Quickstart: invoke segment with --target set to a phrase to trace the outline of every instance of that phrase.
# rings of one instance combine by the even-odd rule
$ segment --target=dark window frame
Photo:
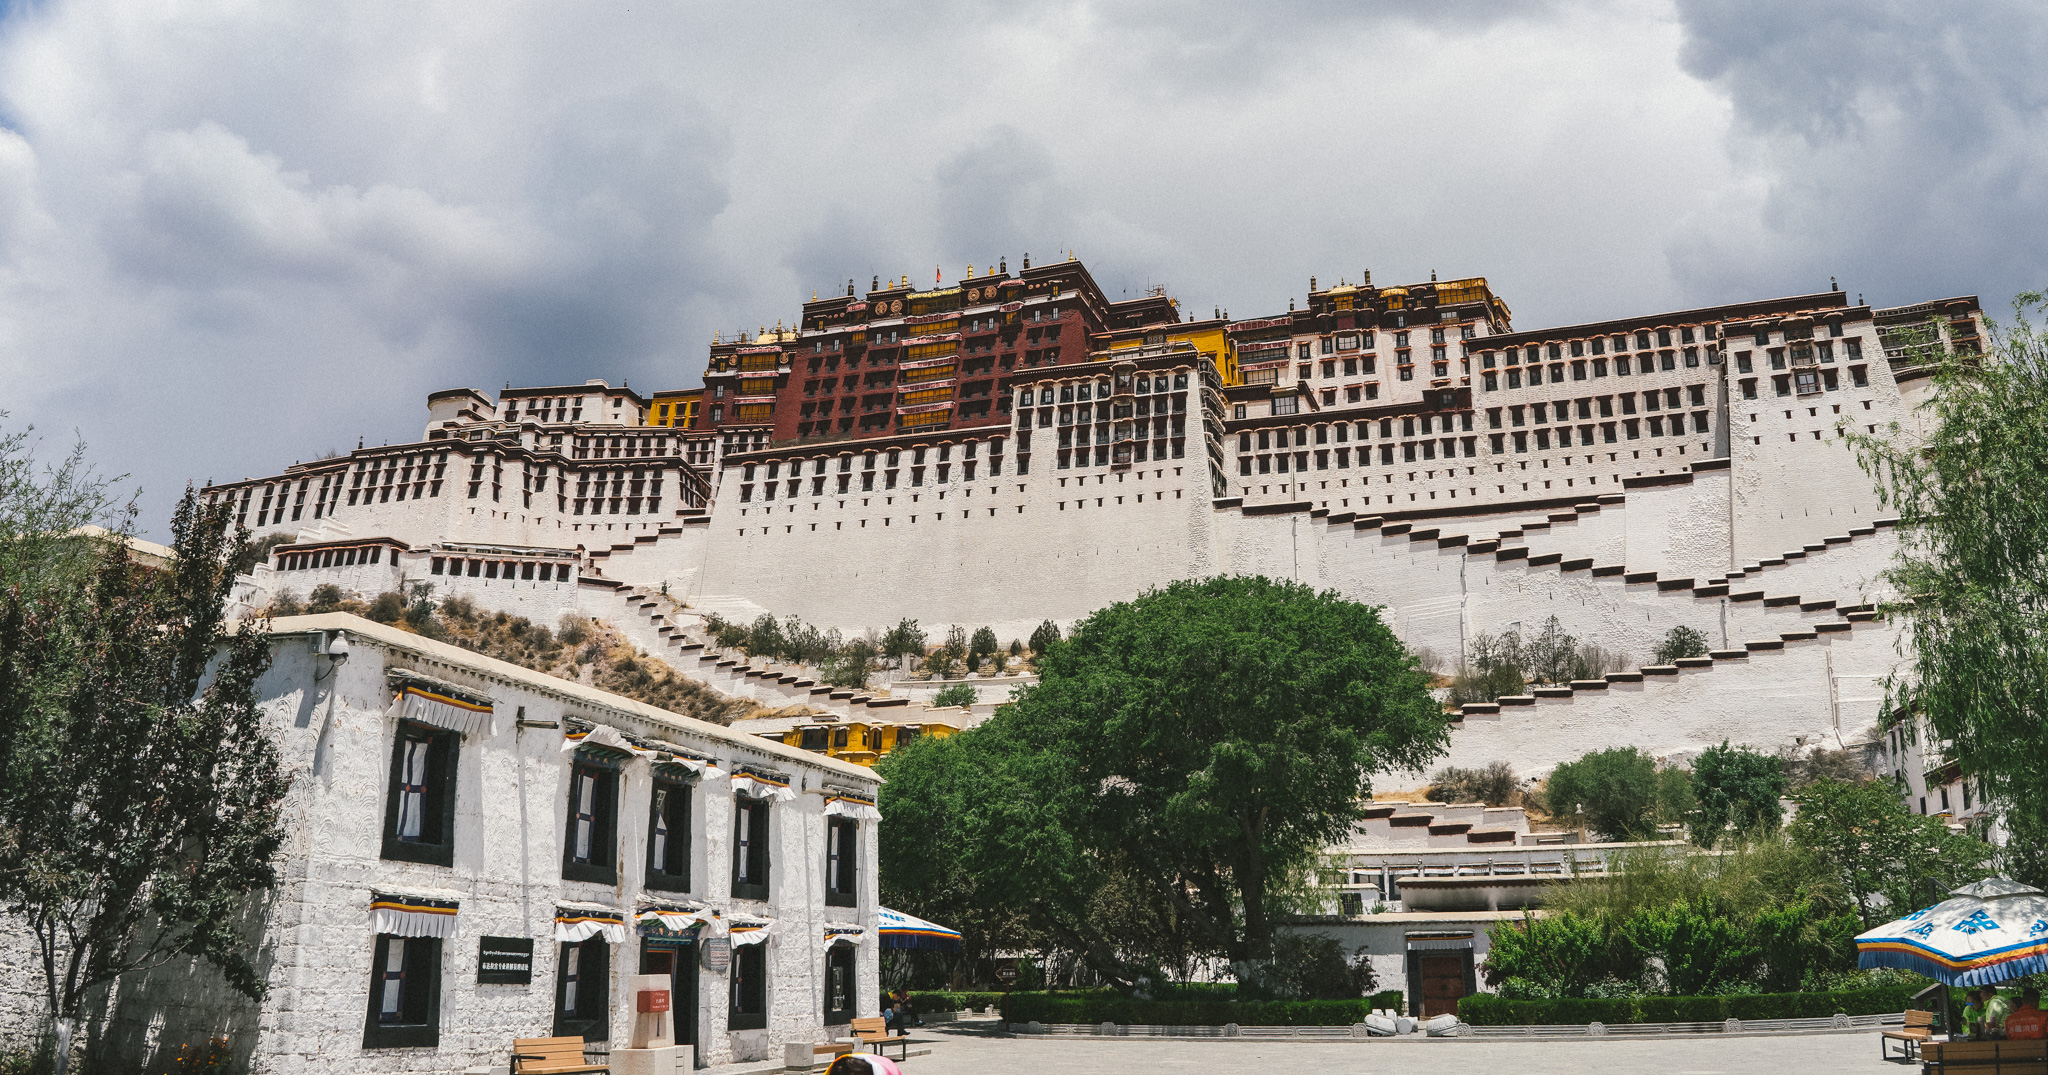
[[[770,844],[773,812],[769,800],[742,796],[734,796],[733,860],[730,889],[732,898],[768,901],[772,874],[772,848]],[[745,868],[742,872],[742,853],[746,856]],[[747,881],[740,880],[744,871]]]
[[[363,1048],[435,1048],[438,1042],[443,945],[439,937],[403,937],[380,933],[373,943],[369,994],[363,1040]],[[381,1018],[385,979],[390,947],[393,942],[404,944],[405,977],[401,986],[402,1010],[409,1008],[418,1021],[386,1023]],[[411,971],[415,965],[421,966],[421,974],[415,978]]]
[[[566,880],[615,885],[618,879],[617,861],[618,807],[621,781],[619,765],[608,760],[579,752],[571,766],[566,806],[561,876]],[[576,855],[582,778],[586,775],[594,777],[590,855],[580,860]]]
[[[762,942],[733,947],[730,970],[728,1030],[758,1030],[766,1028],[768,999],[765,948]]]
[[[647,855],[645,887],[656,890],[688,893],[691,888],[692,822],[694,781],[657,776],[650,794]],[[656,828],[665,821],[664,855],[657,857]]]
[[[457,732],[411,721],[400,721],[395,729],[389,765],[380,857],[386,860],[414,862],[431,865],[452,866],[455,840],[455,811],[461,735]],[[402,802],[405,795],[409,744],[425,742],[426,755],[420,807],[421,837],[409,839],[399,835]]]
[[[609,1041],[611,973],[611,953],[609,943],[600,934],[578,942],[566,942],[557,944],[556,985],[553,1010],[553,1037],[579,1035],[587,1041]],[[576,966],[577,995],[573,1014],[567,1007],[568,973],[571,950],[579,951]],[[594,984],[596,989],[585,988]]]
[[[827,821],[825,887],[825,902],[827,906],[856,907],[858,896],[859,828],[857,821],[851,818],[831,817]]]

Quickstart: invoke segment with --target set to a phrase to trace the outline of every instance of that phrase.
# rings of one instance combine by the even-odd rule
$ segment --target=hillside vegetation
[[[452,598],[435,605],[426,591],[408,595],[388,591],[367,602],[346,597],[332,586],[317,587],[304,605],[289,598],[272,603],[272,615],[345,611],[558,678],[585,684],[675,713],[723,725],[742,719],[775,713],[750,701],[728,697],[682,675],[665,661],[644,654],[604,621],[569,614],[553,629],[507,613],[479,611],[467,598]]]

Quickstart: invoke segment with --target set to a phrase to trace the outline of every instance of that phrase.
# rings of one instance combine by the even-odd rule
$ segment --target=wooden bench
[[[1881,1058],[1888,1060],[1893,1058],[1889,1051],[1888,1042],[1895,1040],[1901,1042],[1902,1050],[1897,1058],[1910,1060],[1916,1056],[1919,1044],[1929,1041],[1933,1035],[1932,1027],[1933,1011],[1909,1009],[1904,1012],[1904,1024],[1899,1030],[1883,1032],[1880,1037]]]
[[[1924,1075],[2048,1075],[2048,1041],[2040,1040],[2003,1041],[1923,1042],[1918,1046]]]
[[[886,1056],[886,1048],[893,1045],[899,1048],[899,1059],[907,1059],[907,1036],[888,1032],[885,1020],[878,1016],[852,1019],[851,1027],[859,1044],[864,1047],[869,1047],[875,1053]]]
[[[855,1046],[854,1042],[846,1041],[833,1041],[813,1045],[813,1053],[814,1059],[819,1056],[828,1056],[835,1061],[839,1057],[851,1053]]]
[[[511,1066],[514,1075],[555,1075],[559,1073],[578,1073],[609,1072],[609,1064],[590,1064],[584,1054],[584,1039],[581,1035],[539,1038],[515,1038]]]

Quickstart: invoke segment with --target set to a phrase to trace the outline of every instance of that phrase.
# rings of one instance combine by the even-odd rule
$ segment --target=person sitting
[[[2048,1013],[2044,1013],[2039,1006],[2039,992],[2037,988],[2029,987],[2023,991],[2020,1006],[2007,1013],[2004,1024],[2007,1040],[2041,1040],[2048,1037]]]
[[[1972,988],[1965,995],[1966,1002],[1960,1014],[1960,1020],[1967,1037],[1974,1040],[1983,1040],[1985,1036],[1983,1023],[1984,1017],[1983,990],[1979,988]]]
[[[2005,1037],[2004,1025],[2012,1006],[2011,1001],[2000,993],[1994,986],[1986,989],[1984,1028],[1984,1037],[1995,1040]]]

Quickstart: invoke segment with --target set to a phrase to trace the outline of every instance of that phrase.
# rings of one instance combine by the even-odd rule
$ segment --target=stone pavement
[[[1148,1075],[1155,1072],[1209,1075],[1285,1075],[1326,1072],[1353,1075],[1750,1075],[1769,1072],[1796,1075],[1917,1075],[1918,1065],[1880,1062],[1877,1031],[1837,1034],[1571,1042],[1543,1041],[1376,1040],[1354,1043],[1307,1043],[1125,1039],[994,1037],[975,1030],[928,1026],[912,1033],[918,1047],[930,1047],[932,1055],[913,1058],[904,1066],[909,1075],[1006,1075],[1011,1072],[1068,1075]]]

